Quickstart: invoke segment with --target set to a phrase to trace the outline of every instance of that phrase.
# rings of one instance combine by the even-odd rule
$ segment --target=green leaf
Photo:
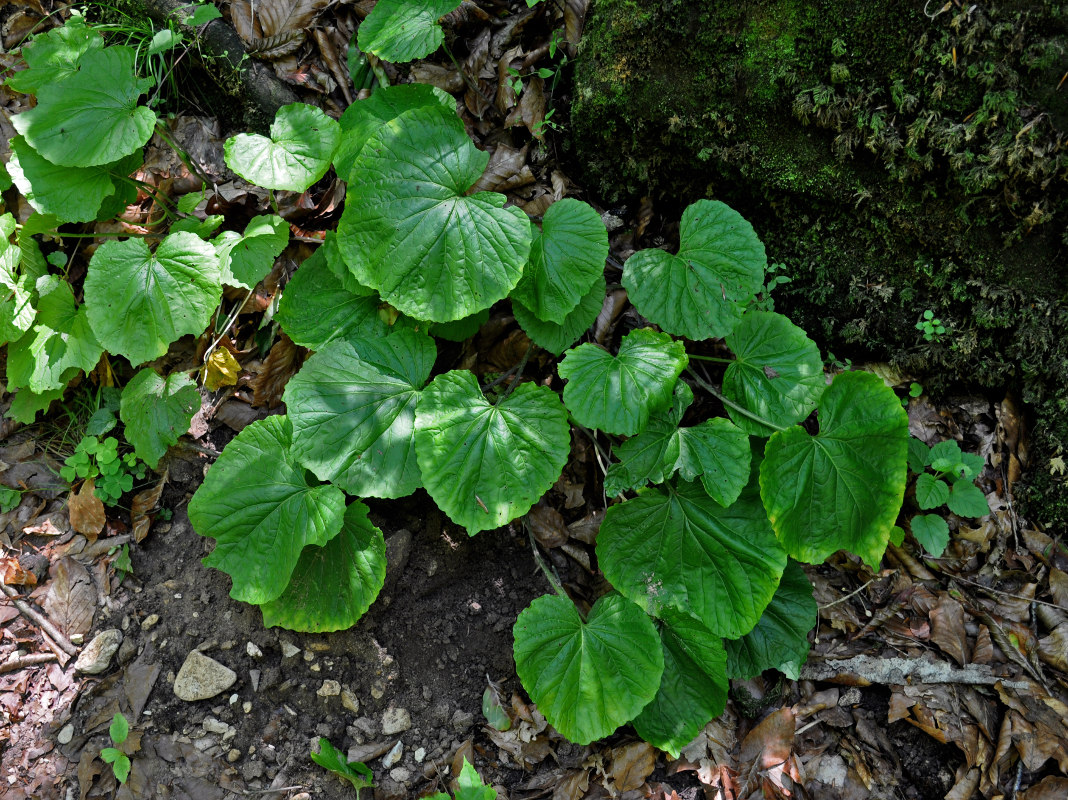
[[[232,231],[224,231],[213,242],[219,260],[222,282],[227,285],[252,289],[270,272],[276,258],[285,248],[289,241],[289,225],[281,217],[274,215],[263,215],[252,218],[242,235]]]
[[[358,29],[358,46],[362,51],[371,53],[383,60],[396,63],[401,63],[424,58],[439,48],[444,40],[444,35],[438,22],[440,18],[457,8],[461,0],[380,0],[360,25]]]
[[[120,750],[113,748],[104,748],[100,754],[102,760],[106,763],[111,764],[114,776],[121,783],[125,783],[129,776],[131,768],[131,762],[127,755]]]
[[[726,337],[736,327],[752,297],[763,288],[763,278],[767,263],[764,247],[750,224],[735,211],[719,201],[700,200],[685,209],[680,226],[680,249],[675,256],[657,248],[638,251],[627,260],[622,280],[631,301],[641,314],[668,332],[695,340]]]
[[[178,46],[183,40],[182,34],[169,28],[164,28],[156,32],[153,36],[146,54],[152,56],[172,49]]]
[[[9,239],[15,228],[15,221],[11,213],[0,216],[0,344],[17,341],[31,328],[37,312],[33,305],[33,284],[30,277],[19,270],[21,250],[10,243]]]
[[[329,740],[321,737],[319,741],[320,753],[310,753],[311,759],[316,763],[351,783],[358,795],[360,790],[364,788],[370,788],[374,786],[372,781],[373,775],[371,769],[361,762],[349,762],[340,751],[333,747]]]
[[[959,475],[964,466],[963,454],[957,442],[951,439],[937,443],[931,448],[928,462],[931,468],[938,472],[949,473],[955,475]]]
[[[910,434],[908,442],[908,467],[913,473],[922,474],[929,462],[930,448],[923,442]]]
[[[61,398],[65,392],[65,388],[46,391],[38,394],[24,388],[16,392],[6,416],[28,425],[33,423],[40,412],[48,409],[52,402]],[[77,375],[77,370],[71,370],[62,377],[65,385]]]
[[[664,658],[664,672],[656,696],[633,721],[635,729],[644,740],[678,758],[680,749],[692,741],[708,722],[722,713],[726,704],[728,684],[725,666],[727,658],[722,640],[711,632],[696,618],[685,612],[667,610],[660,634]]]
[[[37,94],[42,86],[57,84],[74,74],[81,56],[91,50],[103,49],[104,41],[100,33],[92,27],[87,26],[83,17],[71,16],[63,26],[35,36],[21,51],[29,69],[12,74],[6,81],[6,85],[15,91],[30,94]]]
[[[20,253],[19,261],[22,272],[28,279],[31,286],[38,279],[48,273],[47,263],[38,244],[32,236],[45,232],[56,230],[60,224],[59,219],[53,215],[43,215],[35,211],[26,221],[19,232],[17,240]],[[4,261],[0,256],[0,265]]]
[[[117,745],[122,744],[127,739],[129,731],[129,724],[125,717],[120,713],[116,713],[113,718],[109,728],[109,734],[113,743]]]
[[[501,526],[523,514],[556,482],[570,452],[570,434],[566,411],[550,388],[529,383],[520,384],[507,398],[492,406],[483,396],[475,376],[471,372],[454,370],[437,376],[422,392],[416,411],[416,451],[424,485],[435,502],[454,522],[465,527],[470,535]]]
[[[463,766],[460,773],[457,777],[457,787],[454,800],[495,800],[497,792],[493,787],[486,786],[472,764],[464,757]]]
[[[754,677],[768,669],[777,669],[792,680],[797,680],[810,648],[808,635],[817,622],[817,607],[810,582],[798,562],[789,560],[773,597],[756,626],[740,639],[726,641],[727,673],[731,678],[746,679]]]
[[[350,269],[360,283],[375,289],[394,307],[417,319],[441,323],[469,316],[505,297],[519,280],[530,250],[531,226],[525,214],[516,207],[504,208],[505,195],[491,192],[466,193],[484,171],[489,155],[475,148],[453,113],[431,106],[406,112],[380,128],[369,140],[353,169],[346,202],[338,230],[338,244]]]
[[[512,292],[512,300],[517,300],[542,321],[562,324],[603,273],[608,252],[607,230],[599,215],[589,204],[573,199],[563,199],[551,205],[544,216],[541,231],[534,236],[527,265],[519,282]]]
[[[606,284],[603,274],[594,281],[592,287],[560,324],[542,321],[514,297],[512,301],[513,312],[517,322],[532,341],[558,357],[593,325],[603,305],[606,291]]]
[[[343,288],[341,283],[328,267],[322,246],[303,262],[283,291],[276,318],[289,337],[298,345],[317,350],[336,339],[354,337],[372,338],[386,335],[389,329],[378,315],[379,302],[376,297],[358,296]]]
[[[319,109],[303,103],[293,103],[279,109],[270,130],[270,138],[257,134],[240,134],[227,140],[224,147],[224,158],[228,167],[247,181],[269,189],[302,192],[323,177],[329,168],[340,133],[340,125]]]
[[[189,517],[197,533],[218,540],[214,551],[202,561],[206,566],[220,568],[233,578],[232,598],[259,605],[279,597],[285,590],[305,545],[324,545],[341,530],[345,507],[343,491],[331,485],[310,485],[303,469],[291,453],[292,435],[290,423],[285,417],[274,416],[248,425],[224,450],[189,503]]]
[[[103,350],[89,326],[86,306],[77,307],[70,285],[54,276],[46,276],[38,281],[39,305],[37,322],[31,331],[8,347],[8,379],[10,388],[29,387],[31,391],[39,393],[63,388],[69,380],[64,377],[70,370],[90,372],[99,360]]]
[[[745,314],[737,328],[725,340],[737,359],[727,367],[723,380],[723,393],[727,398],[776,425],[785,427],[804,420],[812,411],[826,388],[821,356],[817,345],[784,316],[771,312],[751,311]],[[766,437],[775,431],[727,406],[728,414],[737,425],[749,434]]]
[[[13,125],[39,155],[56,165],[75,167],[89,167],[111,163],[133,153],[146,144],[158,119],[152,110],[138,104],[138,97],[152,86],[152,80],[137,79],[135,69],[135,50],[124,46],[113,46],[102,50],[89,50],[81,56],[77,70],[66,79],[40,86],[37,106],[14,117]]]
[[[973,453],[963,453],[962,458],[963,466],[961,472],[961,477],[970,481],[980,474],[985,466],[985,459],[980,455]]]
[[[488,308],[470,316],[450,322],[431,324],[429,328],[430,335],[455,342],[463,342],[477,334],[482,326],[488,321],[490,313]]]
[[[946,503],[950,492],[949,487],[944,481],[940,480],[929,474],[925,473],[918,476],[915,486],[916,499],[921,509],[931,509],[936,508]]]
[[[598,599],[584,622],[571,602],[555,594],[537,598],[520,614],[514,627],[514,654],[516,669],[524,687],[548,721],[568,740],[583,745],[608,735],[637,715],[655,697],[664,668],[663,652],[653,623],[640,608],[614,592]]]
[[[201,4],[186,6],[186,10],[191,10],[192,12],[189,16],[184,19],[183,24],[193,27],[197,27],[211,21],[222,17],[222,12],[215,6],[207,2]]]
[[[293,429],[293,456],[322,480],[331,481],[351,495],[391,498],[407,496],[422,484],[414,446],[416,404],[436,358],[436,347],[428,335],[401,329],[386,337],[335,340],[313,355],[286,387],[284,397]]]
[[[218,260],[211,245],[187,231],[168,235],[152,254],[143,238],[135,238],[123,241],[107,241],[98,248],[90,261],[84,289],[90,324],[101,344],[111,353],[126,356],[134,366],[163,355],[171,344],[183,335],[203,332],[220,300],[222,291]]]
[[[941,557],[950,539],[950,534],[947,522],[941,516],[934,514],[914,516],[909,523],[914,538],[928,553],[936,558]]]
[[[382,532],[368,520],[368,509],[364,503],[355,500],[345,511],[341,531],[322,546],[310,545],[304,548],[287,587],[279,597],[261,606],[265,628],[278,626],[291,630],[312,633],[322,633],[348,629],[360,619],[378,595],[384,583],[386,567],[386,547]]]
[[[558,367],[559,376],[568,381],[562,397],[568,409],[581,424],[615,434],[632,436],[644,429],[651,415],[669,405],[676,380],[688,361],[683,345],[666,334],[647,329],[637,329],[624,336],[616,358],[597,345],[584,344],[568,352]]]
[[[491,687],[487,687],[483,694],[482,703],[482,712],[488,724],[499,731],[508,731],[512,725],[512,720],[504,708],[496,691]],[[15,493],[18,498],[22,497]]]
[[[119,414],[125,426],[125,436],[133,446],[138,457],[154,470],[169,447],[175,444],[188,430],[193,417],[201,405],[201,397],[194,382],[183,373],[177,372],[163,378],[151,368],[144,368],[135,375],[123,390]]]
[[[349,182],[354,163],[370,138],[386,124],[407,111],[430,106],[435,106],[455,117],[456,102],[453,97],[442,90],[424,83],[413,83],[386,87],[381,87],[365,100],[353,103],[344,111],[339,120],[341,131],[340,141],[334,155],[335,172],[343,179]]]
[[[959,480],[953,484],[952,489],[946,502],[951,511],[961,517],[978,518],[986,516],[991,513],[988,503],[982,491],[968,480]]]
[[[787,560],[786,554],[776,540],[755,491],[746,491],[730,508],[723,508],[706,494],[700,485],[680,481],[677,486],[658,487],[640,492],[637,498],[609,507],[601,526],[596,547],[598,561],[606,578],[619,592],[658,617],[665,606],[695,614],[714,634],[735,638],[751,630],[772,598]]]
[[[873,568],[879,563],[901,505],[907,477],[908,417],[893,391],[872,373],[848,372],[839,374],[825,392],[818,405],[819,434],[811,437],[800,425],[774,434],[768,441],[760,471],[761,496],[779,540],[791,556],[805,563],[819,563],[841,548],[857,554]]]
[[[339,281],[342,288],[354,295],[361,296],[369,296],[376,295],[375,290],[365,286],[358,281],[349,269],[339,249],[336,232],[332,231],[327,231],[324,238],[323,244],[319,249],[323,254],[329,269]]]

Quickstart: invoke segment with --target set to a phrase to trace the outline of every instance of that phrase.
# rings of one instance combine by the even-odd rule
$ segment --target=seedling
[[[116,505],[121,495],[133,489],[133,479],[144,480],[146,468],[133,452],[120,456],[118,452],[118,439],[110,436],[101,441],[97,436],[85,436],[76,447],[75,452],[67,458],[59,473],[70,483],[80,479],[96,479],[96,496],[107,505]]]
[[[361,762],[350,762],[331,744],[329,740],[324,737],[319,739],[320,752],[310,752],[310,756],[313,761],[351,784],[356,791],[356,800],[359,800],[360,791],[365,788],[373,788],[373,775],[371,769]]]
[[[921,320],[915,324],[915,328],[921,332],[925,341],[932,342],[939,342],[941,338],[947,331],[941,320],[934,316],[934,312],[928,309],[924,312]]]
[[[121,713],[115,713],[109,729],[109,735],[114,746],[103,749],[100,754],[101,760],[111,765],[115,778],[121,783],[125,783],[128,778],[131,768],[130,758],[119,748],[127,739],[129,732],[129,726],[127,721]]]
[[[909,469],[918,475],[915,482],[915,500],[922,510],[931,510],[946,506],[957,516],[975,518],[985,516],[991,512],[981,490],[973,483],[984,467],[984,460],[976,454],[963,453],[956,441],[948,440],[937,444],[931,448],[914,437],[909,438]],[[949,543],[949,528],[944,518],[938,514],[914,515],[910,524],[914,538],[933,556],[940,557]]]
[[[442,791],[429,796],[424,800],[494,800],[497,796],[497,791],[484,783],[474,767],[464,757],[462,769],[456,780],[458,785],[453,799]]]

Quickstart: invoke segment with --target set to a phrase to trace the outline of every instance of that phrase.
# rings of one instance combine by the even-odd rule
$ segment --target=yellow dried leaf
[[[75,531],[85,535],[93,543],[106,525],[106,517],[103,502],[95,496],[95,482],[92,478],[84,481],[78,492],[72,492],[69,497],[68,506],[71,524]]]
[[[222,387],[235,385],[242,369],[232,354],[225,347],[217,347],[210,355],[203,370],[205,387],[210,391],[215,391]]]

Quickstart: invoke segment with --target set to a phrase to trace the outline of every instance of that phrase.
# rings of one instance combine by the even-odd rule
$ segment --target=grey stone
[[[324,680],[316,693],[318,697],[334,697],[340,695],[342,690],[338,681],[334,680]]]
[[[398,741],[386,754],[382,759],[382,767],[388,769],[399,763],[403,755],[404,746],[402,742]]]
[[[228,731],[229,727],[226,723],[224,723],[213,717],[210,716],[205,718],[201,724],[204,730],[208,733],[223,735]]]
[[[60,731],[57,737],[57,740],[60,745],[67,745],[73,738],[74,732],[74,728],[73,724],[66,724]]]
[[[251,780],[262,777],[265,770],[265,766],[263,762],[250,760],[245,762],[242,766],[241,771],[245,780]]]
[[[426,756],[426,751],[424,747],[419,747],[414,751],[413,756],[414,760],[418,763],[422,763]]]
[[[386,542],[386,575],[383,589],[388,591],[394,585],[406,566],[410,555],[412,544],[412,533],[406,529],[401,529],[393,534]]]
[[[281,649],[283,657],[287,659],[294,657],[300,654],[301,650],[289,641],[284,639],[283,638],[280,642]]]
[[[408,730],[412,727],[412,723],[410,714],[408,710],[404,708],[396,708],[392,707],[384,711],[382,717],[382,730],[383,734],[388,736],[404,732]]]
[[[215,746],[216,740],[210,736],[206,736],[195,739],[193,742],[195,749],[201,752],[205,752]]]
[[[112,658],[123,641],[123,633],[118,629],[109,629],[103,631],[91,640],[80,653],[74,665],[76,671],[85,674],[100,674],[108,668]]]
[[[258,691],[260,682],[261,675],[261,671],[258,669],[250,669],[249,672],[250,680],[253,690],[254,691]]]
[[[263,652],[257,645],[250,641],[246,644],[246,653],[253,658],[258,659],[263,657]]]
[[[451,716],[450,723],[452,729],[461,732],[466,730],[472,726],[474,722],[474,714],[458,710]]]
[[[160,615],[153,613],[147,617],[141,622],[140,626],[143,631],[148,631],[160,621]]]
[[[189,702],[212,698],[229,689],[237,681],[237,674],[232,670],[200,652],[195,650],[190,652],[175,679],[173,690],[179,699]]]
[[[404,784],[410,779],[410,771],[402,767],[398,767],[391,770],[389,774],[392,780]]]

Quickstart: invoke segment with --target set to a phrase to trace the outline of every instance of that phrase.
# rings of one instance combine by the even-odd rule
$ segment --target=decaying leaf
[[[241,366],[226,347],[219,346],[214,349],[208,359],[203,369],[203,376],[204,386],[210,391],[215,391],[223,387],[235,385],[241,372]]]
[[[529,147],[525,146],[519,150],[501,142],[493,152],[483,174],[468,191],[472,194],[482,191],[508,192],[536,182],[535,178],[526,162]]]
[[[611,762],[608,772],[617,791],[622,792],[637,789],[642,786],[655,767],[656,753],[653,747],[645,742],[636,742],[611,750]]]
[[[133,498],[131,510],[132,534],[135,542],[140,543],[146,538],[158,507],[163,489],[168,479],[168,473],[166,470],[156,485],[140,492]]]
[[[29,586],[36,585],[37,581],[36,577],[32,572],[28,572],[20,566],[17,559],[9,556],[0,557],[0,584],[16,586],[16,585]]]
[[[568,529],[561,514],[557,510],[540,504],[533,507],[527,515],[527,521],[537,541],[544,547],[549,548],[558,547],[567,541],[569,537]]]
[[[68,504],[71,524],[75,531],[84,535],[93,543],[106,525],[106,516],[103,502],[95,496],[95,479],[87,479],[82,485],[78,491],[70,494]]]
[[[546,106],[546,100],[544,90],[544,80],[539,77],[533,77],[528,80],[517,106],[508,116],[505,121],[505,126],[510,127],[522,124],[530,131],[532,135],[540,139],[543,135],[541,123],[545,120]]]
[[[946,593],[942,593],[936,606],[930,611],[931,629],[930,639],[962,666],[967,662],[967,638],[964,626],[965,622],[963,606]]]
[[[294,53],[299,50],[305,39],[304,30],[290,30],[272,36],[255,38],[248,41],[247,48],[249,55],[262,60],[273,61],[278,60]]]
[[[284,389],[289,380],[299,369],[303,362],[305,353],[304,349],[299,347],[285,334],[281,334],[280,338],[272,347],[259,372],[250,382],[253,392],[253,406],[271,408],[279,403]]]
[[[87,569],[72,557],[65,557],[55,562],[51,569],[51,584],[44,600],[44,610],[51,620],[67,636],[86,633],[91,629],[96,603],[96,592]]]

